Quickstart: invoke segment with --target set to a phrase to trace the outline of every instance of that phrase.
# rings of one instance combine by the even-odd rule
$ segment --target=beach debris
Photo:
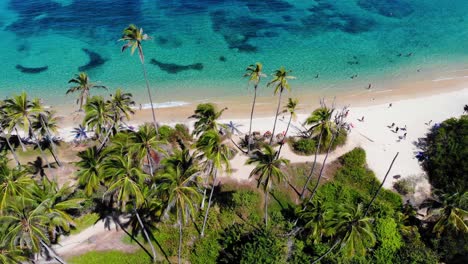
[[[38,67],[25,67],[17,63],[16,68],[17,69],[23,73],[33,74],[38,73],[40,73],[44,71],[48,70],[48,66]]]

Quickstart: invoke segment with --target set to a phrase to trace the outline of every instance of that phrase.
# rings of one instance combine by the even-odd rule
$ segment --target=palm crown
[[[290,86],[288,82],[288,79],[295,79],[294,75],[293,77],[288,74],[292,71],[291,70],[287,70],[283,67],[279,68],[281,69],[275,71],[273,75],[273,80],[268,83],[267,86],[274,85],[275,87],[274,93],[275,95],[279,92],[283,92],[284,89],[290,91]]]
[[[135,25],[131,23],[128,27],[123,30],[123,34],[120,40],[118,41],[124,41],[128,42],[126,44],[122,46],[121,50],[122,52],[126,50],[126,49],[130,47],[131,49],[131,54],[133,55],[136,49],[138,49],[139,56],[142,63],[144,63],[144,56],[142,46],[142,42],[151,38],[148,35],[143,33],[143,29],[139,28]]]
[[[90,95],[90,89],[93,88],[97,88],[108,89],[104,86],[95,84],[90,82],[90,78],[89,77],[85,72],[81,72],[81,73],[74,75],[76,76],[67,82],[76,85],[71,87],[67,90],[66,94],[73,93],[79,91],[80,95],[77,100],[77,105],[79,102],[79,110],[81,111],[83,107],[84,104],[87,100]]]

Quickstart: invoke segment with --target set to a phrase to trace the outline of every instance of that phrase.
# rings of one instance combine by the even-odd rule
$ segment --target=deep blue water
[[[323,90],[335,92],[383,79],[403,80],[414,76],[418,71],[433,68],[444,70],[464,62],[468,57],[468,0],[439,1],[435,0],[247,0],[73,0],[3,0],[0,4],[0,18],[2,66],[0,82],[0,96],[3,97],[25,90],[36,96],[46,97],[53,104],[71,103],[74,97],[65,97],[67,82],[75,73],[86,70],[92,79],[113,89],[120,87],[133,92],[141,102],[146,102],[144,95],[144,83],[138,57],[120,53],[121,42],[117,42],[123,28],[132,22],[141,27],[153,38],[143,44],[151,85],[156,90],[157,102],[170,101],[190,101],[213,97],[241,95],[245,93],[246,83],[241,77],[246,66],[260,60],[268,73],[283,65],[292,70],[297,79],[290,83],[298,91]]]

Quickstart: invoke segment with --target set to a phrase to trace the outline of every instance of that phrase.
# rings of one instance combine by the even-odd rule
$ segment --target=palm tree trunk
[[[341,239],[338,239],[334,244],[327,252],[311,263],[312,264],[318,263],[318,262],[330,253],[331,253],[336,246],[338,246],[341,241]]]
[[[40,151],[41,155],[41,157],[46,163],[49,170],[51,171],[51,169],[52,169],[48,160],[42,148],[38,139],[34,133],[32,132],[31,134],[33,138],[33,139],[36,143],[36,145]],[[27,120],[29,124],[30,129],[31,127],[31,122],[28,117]],[[54,177],[54,180],[57,181],[56,177]]]
[[[275,132],[277,120],[279,113],[281,101],[282,95],[282,89],[283,91],[282,87],[281,89],[278,102],[275,118],[273,129],[269,144],[271,145],[274,137],[275,136]]]
[[[51,153],[54,159],[60,168],[61,166],[61,164],[56,154],[57,153],[55,143],[54,143],[52,138],[51,135],[49,128],[46,126],[45,125],[44,121],[41,115],[41,123],[42,125],[45,129],[52,148]]]
[[[205,177],[205,181],[204,183],[205,187],[203,193],[203,197],[200,208],[201,208],[202,211],[204,209],[206,194],[207,189],[206,184],[207,186],[208,182],[209,175],[207,175],[206,179]],[[212,169],[212,165],[211,161],[208,165],[208,170],[210,173]]]
[[[153,162],[153,160],[150,153],[150,151],[147,147],[146,151],[147,149],[147,156],[150,170],[150,174],[153,178],[154,177],[153,164],[152,160]]]
[[[102,142],[101,143],[101,144],[98,149],[98,152],[100,152],[105,145],[109,138],[112,131],[112,126],[110,126]]]
[[[203,224],[201,232],[201,237],[205,236],[204,235],[204,231],[206,226],[206,224],[208,217],[209,212],[211,205],[212,197],[214,192],[217,176],[217,171],[215,168],[214,171],[213,176],[214,174],[213,182],[213,186],[212,186],[208,202],[208,205],[206,210],[205,213]]]
[[[265,200],[264,209],[265,213],[264,217],[265,223],[265,228],[269,227],[268,226],[268,204],[269,188],[268,186],[265,190]]]
[[[283,143],[281,144],[279,149],[277,153],[277,158],[279,158],[281,150],[282,150],[282,148],[286,142],[286,139],[287,135],[292,119],[293,116],[291,112],[290,118],[288,122],[287,128],[283,137]]]
[[[315,168],[317,162],[317,158],[319,150],[320,149],[323,132],[323,126],[322,128],[319,136],[319,140],[316,149],[314,157],[314,162],[313,162],[311,170],[304,186],[301,192],[300,199],[302,199],[304,198],[305,190],[306,190],[311,179],[313,175],[313,172]]]
[[[51,253],[53,255],[54,259],[58,261],[58,262],[62,264],[66,264],[66,262],[57,255],[41,238],[40,242],[43,247],[49,252],[49,254]]]
[[[399,152],[397,152],[393,159],[385,176],[382,182],[374,195],[366,209],[365,214],[364,212],[364,217],[366,217],[370,208],[372,204],[376,198],[380,190],[383,186],[392,167],[396,159],[399,154]]]
[[[179,233],[179,238],[178,255],[178,264],[182,263],[181,262],[181,257],[182,241],[182,224],[181,215],[180,217],[181,212],[179,210],[178,213],[178,217]]]
[[[26,148],[23,142],[22,141],[21,137],[16,127],[15,130],[15,131],[19,142],[22,148],[23,152],[27,151],[26,150]]]
[[[337,131],[337,132],[332,135],[332,140],[331,138],[330,144],[328,148],[320,171],[319,176],[312,192],[311,196],[310,196],[308,201],[310,202],[313,198],[315,195],[319,185],[321,178],[323,174],[324,169],[326,165],[326,161],[328,157],[335,139],[336,139],[337,136],[339,132],[339,128]]]
[[[251,132],[252,128],[253,115],[256,101],[257,91],[258,84],[257,83],[254,87],[254,96],[251,110],[250,119],[249,131],[248,138],[248,153],[250,153],[251,149],[252,136]]]
[[[19,166],[21,165],[18,157],[15,150],[14,149],[9,140],[9,134],[7,134],[4,130],[2,125],[0,123],[0,131],[3,131],[5,135],[5,139],[10,150],[17,164],[17,166]]]
[[[141,219],[137,210],[135,208],[134,210],[135,214],[145,236],[145,237],[149,244],[152,252],[153,258],[153,263],[156,263],[157,257],[155,249],[153,245],[145,227]]]
[[[156,132],[157,135],[159,135],[159,133],[156,120],[155,112],[152,99],[150,87],[149,82],[147,76],[146,68],[144,63],[142,61],[142,67],[145,80],[148,94],[151,106],[151,107],[153,122]]]

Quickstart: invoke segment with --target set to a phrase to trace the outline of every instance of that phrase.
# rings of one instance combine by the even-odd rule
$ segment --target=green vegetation
[[[69,259],[69,263],[74,264],[83,264],[96,263],[105,264],[126,263],[130,263],[147,264],[151,263],[151,259],[141,250],[134,253],[130,253],[118,251],[108,251],[100,252],[92,251],[79,256],[76,256]]]
[[[468,115],[464,115],[459,118],[452,118],[433,126],[425,138],[420,139],[419,145],[422,151],[418,156],[429,177],[429,181],[434,188],[442,190],[446,192],[463,192],[467,190],[468,178],[468,147]]]
[[[75,225],[73,229],[71,229],[70,234],[76,234],[93,225],[99,220],[99,215],[96,213],[89,213],[91,214],[86,214],[76,218],[75,221]]]

